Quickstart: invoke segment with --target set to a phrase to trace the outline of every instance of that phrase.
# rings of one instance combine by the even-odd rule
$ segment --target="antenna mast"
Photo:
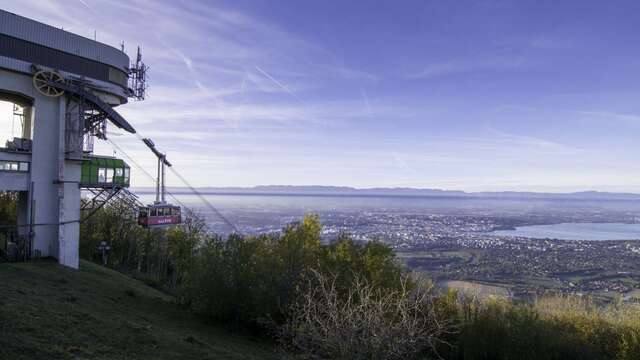
[[[135,62],[131,63],[129,70],[129,87],[130,97],[131,97],[137,100],[145,100],[147,86],[146,79],[146,73],[149,67],[142,61],[142,57],[141,53],[140,48],[138,45],[136,58]],[[124,43],[123,46],[124,49]]]

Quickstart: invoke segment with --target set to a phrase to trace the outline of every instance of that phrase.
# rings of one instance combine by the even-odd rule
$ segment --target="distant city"
[[[323,235],[325,241],[331,241],[344,231],[360,241],[378,240],[391,245],[396,251],[400,260],[413,270],[425,272],[441,284],[472,285],[479,291],[497,291],[510,297],[531,299],[549,292],[594,296],[603,301],[611,301],[618,297],[626,301],[637,301],[640,296],[640,233],[624,227],[640,223],[640,196],[635,194],[587,192],[569,194],[507,193],[470,193],[436,190],[404,189],[358,189],[327,187],[272,187],[200,189],[200,193],[245,234],[277,232],[289,223],[299,221],[304,214],[314,213],[319,215],[324,226]],[[629,237],[591,241],[519,236],[517,231],[505,231],[528,226],[549,224],[611,224]],[[223,233],[231,231],[193,195],[188,195],[179,189],[170,189],[171,193],[188,207],[205,217],[212,231]],[[592,237],[585,233],[585,239]]]

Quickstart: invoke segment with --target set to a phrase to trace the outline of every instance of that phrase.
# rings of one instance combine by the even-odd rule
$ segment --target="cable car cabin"
[[[142,207],[139,209],[138,224],[144,227],[162,226],[171,225],[176,225],[181,223],[181,207],[168,204],[154,204],[146,207]]]
[[[105,156],[97,156],[94,155],[85,157],[82,165],[80,186],[84,188],[128,188],[130,184],[130,167],[121,159]]]

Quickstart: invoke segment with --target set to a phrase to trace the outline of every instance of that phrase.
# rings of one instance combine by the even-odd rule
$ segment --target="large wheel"
[[[58,72],[45,70],[40,70],[35,73],[33,77],[33,84],[36,89],[42,94],[49,97],[58,97],[64,94],[64,90],[57,88],[49,84],[54,83],[64,83],[64,79]]]

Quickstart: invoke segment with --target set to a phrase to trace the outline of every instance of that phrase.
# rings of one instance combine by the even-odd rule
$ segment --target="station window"
[[[0,170],[5,171],[15,171],[28,172],[29,170],[29,164],[28,162],[8,161],[0,161]]]
[[[105,168],[99,168],[98,171],[98,183],[106,183],[107,173],[107,169]]]
[[[110,168],[107,168],[106,171],[106,181],[104,181],[108,183],[113,182],[114,173],[114,169]]]
[[[123,72],[112,67],[109,67],[108,74],[108,79],[109,81],[117,84],[122,86],[126,86],[128,78],[126,74]]]

